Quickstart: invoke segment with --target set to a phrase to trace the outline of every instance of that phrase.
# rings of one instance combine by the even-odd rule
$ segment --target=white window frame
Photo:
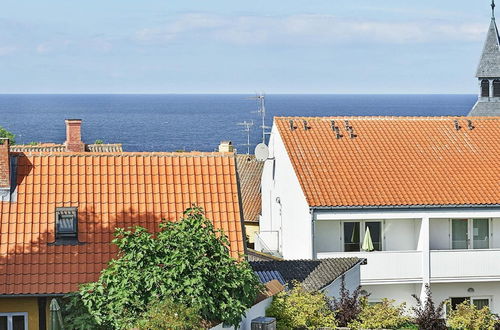
[[[23,316],[24,318],[24,326],[26,330],[28,330],[28,313],[26,312],[13,312],[9,313],[0,313],[0,317],[7,317],[7,330],[13,330],[13,322],[12,317],[15,316]]]
[[[492,218],[480,218],[482,217],[467,218],[449,218],[449,250],[461,250],[459,249],[453,249],[453,233],[452,226],[453,220],[468,220],[468,228],[467,235],[469,240],[467,249],[461,249],[464,250],[474,250],[473,243],[473,220],[488,220],[489,239],[488,249],[491,249],[492,245],[493,233],[493,227]]]
[[[380,223],[381,229],[381,251],[384,251],[385,247],[385,238],[384,229],[385,221],[383,220],[343,220],[345,221],[341,221],[341,233],[340,231],[341,240],[342,252],[350,253],[354,253],[365,252],[361,250],[361,245],[360,247],[360,251],[358,252],[346,252],[345,250],[344,237],[344,224],[347,223],[359,222],[360,224],[360,243],[362,246],[363,239],[365,235],[365,227],[366,227],[365,223],[368,222],[376,222]]]
[[[492,306],[492,297],[490,296],[471,296],[470,299],[471,304],[473,304],[473,301],[476,300],[488,300],[488,306],[491,310]]]

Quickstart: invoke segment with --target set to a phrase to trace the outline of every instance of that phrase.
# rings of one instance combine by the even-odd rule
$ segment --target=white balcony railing
[[[430,272],[432,282],[455,282],[459,281],[463,282],[472,281],[477,281],[500,280],[500,249],[490,249],[488,250],[447,250],[439,251],[435,250],[431,251],[430,256],[431,265]]]
[[[383,251],[379,252],[336,252],[318,253],[317,256],[319,259],[330,258],[338,258],[355,257],[367,259],[367,265],[361,266],[361,283],[365,285],[387,283],[421,283],[422,279],[422,259],[420,251]]]

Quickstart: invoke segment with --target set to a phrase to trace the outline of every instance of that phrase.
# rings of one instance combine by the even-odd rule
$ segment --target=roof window
[[[77,207],[60,207],[56,209],[56,219],[55,224],[56,240],[78,240],[78,226]]]

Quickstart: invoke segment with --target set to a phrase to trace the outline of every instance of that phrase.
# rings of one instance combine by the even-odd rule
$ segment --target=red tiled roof
[[[291,118],[279,117],[274,119],[307,200],[310,206],[344,207],[355,206],[421,206],[454,205],[500,205],[500,117],[347,117]],[[352,128],[353,139],[346,127],[346,119]],[[342,136],[338,139],[332,122]],[[460,129],[455,128],[455,120]]]
[[[110,243],[115,227],[143,226],[156,232],[161,219],[176,220],[180,218],[184,210],[194,204],[201,206],[217,228],[222,228],[229,238],[232,257],[237,257],[244,252],[234,154],[206,153],[127,153],[105,154],[73,153],[11,154],[17,157],[17,201],[0,203],[1,230],[0,239],[0,294],[39,294],[66,293],[77,289],[78,284],[97,280],[99,273],[116,252],[116,247]],[[50,245],[54,240],[55,207],[78,207],[79,245]]]
[[[261,211],[261,179],[264,162],[258,161],[256,160],[254,155],[237,155],[237,168],[240,184],[244,220],[251,222],[258,222]]]

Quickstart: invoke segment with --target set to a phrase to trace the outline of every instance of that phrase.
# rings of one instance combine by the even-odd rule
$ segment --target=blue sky
[[[476,93],[475,71],[490,18],[489,0],[414,0],[255,0],[249,1],[227,0],[88,0],[84,1],[40,0],[2,0],[0,12],[0,93],[252,93],[256,91],[277,93]]]

